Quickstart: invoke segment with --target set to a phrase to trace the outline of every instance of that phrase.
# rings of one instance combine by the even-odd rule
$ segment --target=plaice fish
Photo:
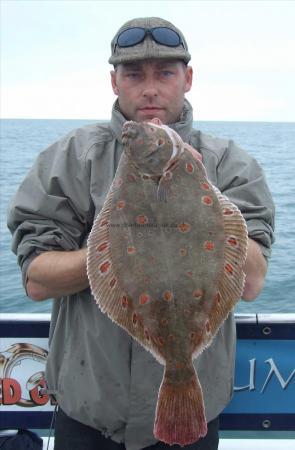
[[[193,156],[176,132],[164,125],[148,123],[125,122],[123,129],[122,139],[124,150],[114,179],[101,212],[96,218],[88,240],[87,268],[92,292],[101,310],[122,327],[165,366],[163,379],[159,391],[154,427],[154,434],[157,439],[169,444],[189,445],[208,433],[201,387],[192,362],[205,347],[209,345],[219,328],[241,296],[245,277],[243,270],[247,249],[247,228],[240,211],[210,183],[202,162]]]

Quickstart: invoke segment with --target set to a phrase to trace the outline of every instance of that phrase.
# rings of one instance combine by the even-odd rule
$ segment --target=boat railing
[[[231,402],[221,415],[221,429],[230,430],[295,431],[295,314],[236,314],[237,338],[237,350],[234,395]],[[12,429],[16,428],[45,429],[50,427],[55,402],[44,392],[44,371],[48,348],[48,339],[50,320],[50,314],[0,314],[0,428]]]

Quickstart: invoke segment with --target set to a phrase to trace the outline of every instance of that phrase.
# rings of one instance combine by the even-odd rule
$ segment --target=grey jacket
[[[54,300],[50,332],[50,351],[47,363],[46,377],[49,388],[55,390],[58,402],[63,410],[74,419],[100,430],[115,441],[124,442],[127,450],[138,450],[156,442],[152,432],[158,390],[162,379],[163,367],[125,332],[101,313],[88,289],[79,293]],[[24,283],[28,265],[33,257],[42,252],[50,250],[74,250],[84,247],[94,219],[100,210],[112,181],[122,152],[121,128],[125,120],[115,104],[110,124],[96,124],[75,130],[41,153],[17,192],[11,205],[8,221],[8,225],[13,235],[12,246],[23,272]],[[274,206],[261,169],[255,160],[231,141],[214,138],[192,128],[192,108],[186,100],[181,120],[172,126],[182,138],[200,152],[210,180],[233,202],[238,206],[246,219],[249,235],[259,243],[266,258],[270,256],[273,233]],[[230,315],[209,348],[204,351],[195,363],[203,390],[207,421],[216,417],[228,403],[232,395],[235,352],[235,327],[233,315]]]

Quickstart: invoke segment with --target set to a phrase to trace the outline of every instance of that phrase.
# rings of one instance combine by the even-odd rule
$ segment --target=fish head
[[[125,153],[130,161],[137,167],[140,173],[150,175],[157,175],[161,176],[168,166],[172,158],[176,155],[175,140],[173,137],[173,132],[176,136],[176,133],[165,125],[160,125],[153,122],[140,122],[128,121],[123,125],[122,140]]]

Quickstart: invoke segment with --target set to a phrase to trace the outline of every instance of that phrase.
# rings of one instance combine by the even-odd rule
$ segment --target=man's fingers
[[[162,125],[163,124],[160,119],[156,118],[151,119],[149,122],[154,123],[157,125]]]

